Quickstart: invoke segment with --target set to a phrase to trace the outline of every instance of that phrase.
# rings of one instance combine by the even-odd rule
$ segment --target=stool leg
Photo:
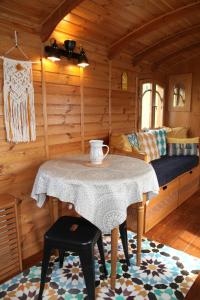
[[[102,238],[102,236],[101,234],[97,242],[98,248],[100,254],[101,260],[101,262],[103,266],[105,276],[106,276],[108,275],[105,262],[104,250]]]
[[[128,252],[128,239],[127,234],[126,221],[122,223],[119,227],[120,235],[123,247],[125,257],[127,265],[130,266],[130,264]]]
[[[51,254],[51,247],[50,247],[46,245],[44,245],[44,251],[42,264],[41,275],[40,288],[38,298],[38,300],[42,299],[42,296],[45,284],[46,275],[48,268],[50,258]]]
[[[59,267],[62,268],[63,266],[64,259],[65,253],[65,251],[63,250],[59,250]]]
[[[85,281],[88,296],[88,300],[95,300],[95,276],[94,261],[94,257],[93,248],[91,248],[88,249],[88,248],[84,251],[79,252],[80,262],[81,260],[82,269]],[[93,245],[91,246],[93,247]]]

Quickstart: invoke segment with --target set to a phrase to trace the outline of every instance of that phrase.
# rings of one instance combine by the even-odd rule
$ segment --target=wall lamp
[[[83,48],[81,48],[80,53],[74,52],[74,50],[76,46],[76,42],[72,40],[66,40],[64,41],[64,45],[61,47],[58,46],[55,39],[51,39],[50,42],[50,46],[45,46],[45,52],[47,56],[47,58],[54,62],[57,61],[59,61],[62,57],[66,57],[68,59],[73,59],[77,60],[77,65],[84,68],[85,67],[86,67],[89,65],[87,57]]]

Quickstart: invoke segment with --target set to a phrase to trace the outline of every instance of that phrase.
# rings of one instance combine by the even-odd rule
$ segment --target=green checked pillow
[[[199,137],[194,138],[173,138],[169,138],[167,139],[168,145],[168,155],[171,156],[176,156],[185,155],[183,156],[192,155],[199,155],[199,151],[198,147],[199,143]]]
[[[135,133],[131,133],[133,134],[129,134],[127,135],[129,142],[134,149],[135,147],[138,151],[139,147],[137,136]]]
[[[156,129],[154,130],[150,130],[150,132],[154,134],[156,138],[156,141],[160,156],[163,156],[167,154],[167,150],[166,135],[166,130],[164,129]]]

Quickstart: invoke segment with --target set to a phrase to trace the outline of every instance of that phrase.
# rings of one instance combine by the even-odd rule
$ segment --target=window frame
[[[142,94],[142,88],[143,84],[148,83],[152,84],[151,103],[151,121],[150,128],[155,129],[153,128],[157,128],[154,126],[155,122],[155,117],[156,99],[156,85],[158,85],[163,88],[163,125],[165,121],[165,112],[166,88],[166,84],[163,82],[162,81],[150,78],[146,78],[148,79],[139,79],[139,83],[138,88],[139,89],[138,93],[139,97],[138,96],[139,101],[139,105],[138,106],[139,110],[139,114],[138,125],[139,130],[142,130],[141,126],[142,118],[142,98],[144,94],[143,92]]]

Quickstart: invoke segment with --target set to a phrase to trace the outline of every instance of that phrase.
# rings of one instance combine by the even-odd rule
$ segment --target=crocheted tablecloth
[[[40,208],[44,203],[47,195],[55,197],[62,201],[72,203],[79,214],[95,225],[104,233],[110,233],[112,229],[125,221],[127,214],[127,207],[134,203],[142,201],[144,192],[149,199],[159,193],[159,187],[155,171],[151,165],[141,160],[126,156],[112,155],[108,155],[105,162],[105,166],[96,166],[92,167],[88,164],[89,156],[87,155],[78,156],[64,157],[61,159],[47,161],[41,165],[36,176],[31,196],[37,201],[37,204]]]

